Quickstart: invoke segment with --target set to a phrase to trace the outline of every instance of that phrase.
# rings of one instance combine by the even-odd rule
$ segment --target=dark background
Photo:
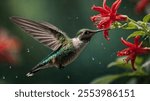
[[[53,24],[61,29],[68,34],[68,36],[72,37],[76,36],[76,33],[79,29],[84,28],[96,29],[92,22],[90,21],[90,17],[97,14],[97,12],[90,10],[93,4],[101,6],[102,4],[102,0],[2,0],[0,4],[0,27],[7,29],[11,35],[13,35],[17,37],[21,40],[22,44],[21,58],[20,61],[21,61],[19,65],[15,66],[9,64],[3,63],[0,64],[0,83],[62,83],[90,83],[94,79],[108,74],[112,74],[124,72],[124,71],[118,68],[107,68],[107,65],[111,62],[115,60],[116,56],[116,52],[124,47],[120,41],[120,37],[126,37],[133,31],[114,30],[110,31],[110,35],[111,41],[106,41],[103,37],[102,32],[95,35],[87,47],[77,59],[72,64],[68,65],[65,69],[61,70],[55,69],[46,69],[38,73],[34,76],[29,78],[25,76],[26,73],[52,51],[40,44],[22,31],[15,25],[9,20],[9,17],[14,16],[18,16],[23,17],[37,21],[46,21]],[[134,10],[135,4],[130,2],[129,0],[123,0],[121,6],[118,11],[118,13],[124,14],[129,16],[136,20],[140,20],[145,14],[137,15]],[[107,5],[111,5],[114,0],[107,0]],[[12,67],[10,70],[10,66]]]

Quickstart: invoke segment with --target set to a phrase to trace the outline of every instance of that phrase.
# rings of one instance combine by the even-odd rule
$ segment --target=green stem
[[[140,24],[136,21],[128,17],[128,23],[129,21],[133,23],[137,26],[139,30],[143,30],[146,34],[150,36],[150,31],[147,26],[146,28]]]

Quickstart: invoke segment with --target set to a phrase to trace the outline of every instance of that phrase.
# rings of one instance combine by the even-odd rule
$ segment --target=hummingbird
[[[10,18],[12,22],[16,24],[18,26],[25,32],[27,33],[36,40],[43,44],[52,50],[52,52],[44,59],[31,69],[32,70],[25,75],[28,77],[33,76],[35,73],[39,71],[47,68],[54,67],[61,69],[63,68],[74,61],[79,55],[82,51],[87,45],[91,39],[94,34],[105,30],[96,30],[86,29],[82,29],[77,32],[77,36],[73,38],[68,37],[66,33],[60,30],[60,29],[53,25],[49,23],[45,22],[38,22],[30,20],[23,18],[14,16]]]

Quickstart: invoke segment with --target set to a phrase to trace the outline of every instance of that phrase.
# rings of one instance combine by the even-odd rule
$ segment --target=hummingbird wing
[[[70,38],[62,31],[55,26],[51,24],[47,23],[40,23],[30,20],[18,17],[11,17],[10,19],[24,31],[30,34],[30,35],[41,43],[42,43],[46,46],[47,46],[54,51],[61,47],[62,46],[64,42],[68,41]]]

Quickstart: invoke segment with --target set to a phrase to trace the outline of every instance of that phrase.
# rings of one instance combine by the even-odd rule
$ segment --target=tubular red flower
[[[137,13],[141,13],[146,7],[150,2],[150,0],[140,0],[137,4],[135,9]]]
[[[128,64],[128,61],[131,61],[132,69],[135,70],[136,70],[135,65],[134,67],[135,60],[137,55],[147,54],[150,53],[150,47],[144,47],[140,46],[142,45],[142,42],[139,42],[140,38],[140,36],[136,36],[134,39],[134,44],[127,41],[122,38],[121,37],[121,41],[125,46],[129,47],[128,48],[121,50],[123,51],[118,51],[117,54],[117,56],[127,56],[127,58],[125,59]]]
[[[109,29],[113,22],[114,23],[116,21],[123,21],[127,20],[127,17],[125,15],[117,14],[117,11],[122,1],[123,0],[117,0],[113,3],[111,7],[107,6],[106,4],[106,0],[103,0],[103,7],[93,5],[92,8],[92,10],[98,11],[100,14],[96,15],[91,17],[91,21],[93,21],[98,29]],[[107,40],[111,39],[109,37],[108,31],[104,31],[104,36]]]
[[[18,54],[20,50],[20,43],[16,38],[8,36],[4,29],[0,29],[0,62],[5,62],[13,64],[16,64],[18,61]]]

